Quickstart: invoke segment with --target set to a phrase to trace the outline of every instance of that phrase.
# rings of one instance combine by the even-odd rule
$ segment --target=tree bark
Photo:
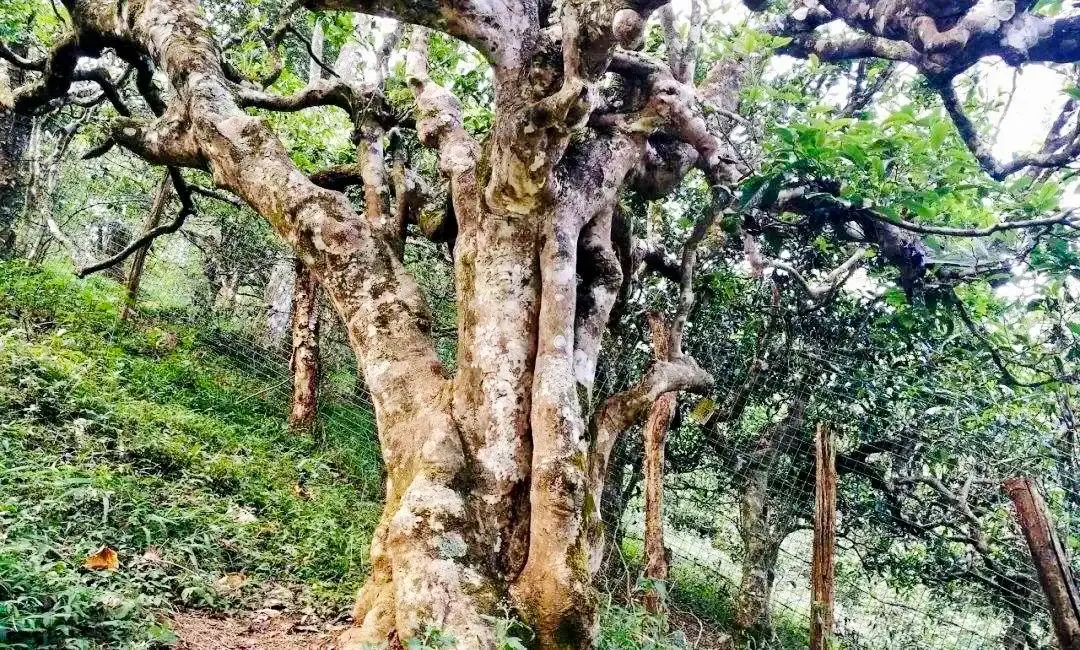
[[[1080,650],[1080,601],[1068,559],[1058,539],[1044,501],[1037,487],[1031,479],[1018,477],[1005,480],[1004,486],[1014,504],[1018,521],[1027,541],[1039,580],[1047,599],[1055,634],[1062,650]]]
[[[8,257],[14,251],[16,220],[21,212],[25,193],[25,185],[26,165],[24,160],[29,143],[32,126],[32,118],[0,106],[0,259]],[[7,88],[16,88],[24,83],[25,74],[21,69],[0,61],[0,94]],[[22,54],[26,52],[17,49],[17,53]]]
[[[666,438],[676,405],[677,393],[664,393],[653,402],[643,431],[645,500],[644,525],[644,573],[647,583],[642,601],[648,612],[657,613],[666,609],[665,596],[669,570],[667,549],[664,540],[662,503],[663,499]],[[649,313],[648,318],[652,339],[654,357],[666,360],[670,355],[670,330],[659,313]]]
[[[291,339],[292,343],[290,366],[292,377],[292,398],[288,420],[291,428],[297,432],[311,433],[314,429],[318,408],[318,391],[320,374],[319,325],[320,288],[317,279],[298,258],[295,262],[294,287],[292,297]]]
[[[835,569],[834,565],[836,513],[836,478],[835,452],[830,431],[820,422],[815,431],[815,506],[811,586],[812,590],[811,609],[810,650],[826,650],[832,646]]]
[[[386,202],[384,153],[371,148],[357,150],[358,162],[374,173],[364,175],[364,210],[358,213],[343,194],[317,185],[297,168],[265,121],[242,110],[239,101],[247,91],[227,79],[209,26],[194,0],[151,0],[118,6],[108,0],[65,0],[80,47],[108,46],[146,54],[167,77],[173,91],[163,115],[155,119],[116,119],[109,134],[113,141],[151,162],[208,170],[216,185],[234,193],[265,218],[318,280],[345,326],[372,400],[387,475],[384,511],[372,540],[372,574],[357,595],[354,626],[338,641],[347,650],[413,638],[436,627],[464,650],[493,648],[497,639],[493,619],[507,600],[536,632],[538,648],[591,648],[597,628],[597,603],[591,582],[600,564],[604,536],[599,507],[614,442],[664,393],[708,387],[712,378],[674,344],[672,358],[655,362],[638,383],[592,410],[591,395],[600,343],[623,276],[611,243],[612,214],[628,174],[644,157],[646,137],[663,122],[695,139],[721,209],[732,194],[721,185],[732,180],[719,144],[696,109],[695,93],[661,70],[649,77],[650,99],[636,111],[579,138],[600,95],[598,83],[613,53],[614,2],[600,2],[584,11],[573,2],[563,3],[562,61],[529,13],[492,3],[465,3],[446,15],[427,13],[437,3],[395,3],[387,10],[419,24],[437,24],[479,48],[494,66],[495,118],[485,149],[462,127],[461,105],[428,77],[425,30],[414,30],[405,72],[416,103],[415,127],[421,143],[437,151],[438,168],[447,180],[456,232],[454,259],[458,314],[457,370],[451,378],[437,356],[422,295],[400,258],[405,228]],[[16,96],[16,106],[30,103],[52,88],[47,84]],[[719,209],[695,230],[699,243]],[[693,251],[684,252],[684,266],[693,269]],[[682,308],[692,303],[692,293],[682,290]],[[683,272],[685,290],[693,277]]]
[[[741,495],[738,528],[743,547],[742,569],[739,587],[735,600],[733,623],[735,636],[744,640],[757,642],[772,637],[772,591],[774,586],[776,564],[781,545],[794,528],[795,517],[803,497],[802,491],[792,491],[790,481],[780,481],[784,491],[777,490],[774,480],[783,449],[792,447],[791,438],[800,435],[804,422],[806,400],[800,385],[784,419],[779,423],[766,427],[761,433],[756,448],[748,454],[750,461],[744,470],[745,478],[741,483]]]
[[[771,596],[775,581],[776,564],[781,544],[786,535],[786,531],[774,531],[770,522],[775,506],[769,503],[768,484],[769,471],[757,470],[744,487],[740,502],[739,532],[742,539],[743,551],[740,582],[734,602],[733,625],[736,638],[744,639],[768,639],[772,633],[772,617]]]
[[[120,313],[120,321],[126,321],[131,317],[137,301],[146,259],[149,254],[152,241],[132,254],[130,265],[126,281],[124,301]],[[160,225],[164,217],[170,194],[171,183],[169,175],[165,174],[155,190],[153,200],[143,230],[148,231]]]
[[[293,294],[296,282],[295,273],[295,259],[282,259],[275,262],[270,271],[264,295],[267,308],[265,338],[265,346],[272,350],[281,351],[288,349],[285,341],[291,333],[293,302]]]

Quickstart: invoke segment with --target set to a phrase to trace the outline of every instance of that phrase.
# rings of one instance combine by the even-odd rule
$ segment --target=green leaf
[[[1033,13],[1038,13],[1049,16],[1055,15],[1061,11],[1063,4],[1063,0],[1038,0],[1030,11]]]

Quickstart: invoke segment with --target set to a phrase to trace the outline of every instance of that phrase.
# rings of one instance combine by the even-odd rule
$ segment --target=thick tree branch
[[[1028,167],[1047,168],[1062,167],[1076,160],[1080,153],[1080,119],[1073,133],[1071,144],[1054,151],[1044,151],[1024,156],[1019,156],[1006,163],[1001,163],[994,158],[989,145],[980,136],[977,129],[965,112],[954,88],[951,80],[939,79],[933,85],[940,95],[947,111],[954,123],[961,138],[984,170],[995,180],[1002,180],[1015,173]]]
[[[807,191],[805,187],[781,192],[774,206],[762,206],[768,209],[805,215],[809,218],[806,226],[813,232],[828,224],[843,239],[865,242],[876,246],[884,258],[901,271],[901,284],[909,291],[913,290],[925,274],[929,259],[929,251],[916,234],[902,229],[879,218],[877,213],[867,208],[857,207],[828,193]]]
[[[19,68],[38,71],[44,71],[48,61],[47,57],[28,58],[17,53],[6,43],[0,42],[0,58],[5,60]]]
[[[340,11],[351,11],[391,18],[422,27],[438,29],[463,40],[482,52],[493,64],[513,67],[521,62],[522,49],[528,46],[538,27],[535,17],[528,16],[526,5],[516,0],[493,0],[489,2],[474,0],[429,0],[422,2],[401,2],[394,0],[304,0],[304,5],[309,9]]]
[[[11,108],[17,112],[27,113],[65,95],[73,82],[77,63],[86,52],[73,35],[70,34],[60,39],[50,51],[41,67],[41,76],[36,80],[13,90],[11,100],[12,104]]]
[[[428,73],[428,51],[429,35],[425,29],[413,29],[406,64],[408,82],[414,96],[417,110],[416,121],[417,134],[424,145],[437,150],[440,171],[451,181],[451,194],[457,221],[462,224],[475,223],[479,218],[479,206],[475,202],[479,187],[475,168],[480,157],[480,144],[463,128],[461,104],[447,89],[432,81]]]
[[[907,43],[869,35],[837,35],[814,32],[793,34],[791,43],[778,49],[778,53],[804,58],[812,54],[816,56],[822,61],[833,62],[871,57],[918,65],[920,61],[919,53]]]

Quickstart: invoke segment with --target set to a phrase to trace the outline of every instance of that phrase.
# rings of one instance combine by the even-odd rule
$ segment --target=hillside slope
[[[205,332],[144,313],[141,325],[118,325],[116,287],[104,281],[77,282],[63,273],[12,263],[0,266],[0,646],[19,648],[148,648],[175,639],[163,616],[171,609],[196,607],[220,612],[264,604],[268,593],[288,594],[293,608],[330,616],[345,612],[367,569],[369,536],[378,517],[379,453],[368,426],[323,447],[286,431],[282,400],[267,394],[264,382],[245,373],[243,360],[230,358],[219,331],[212,346]],[[116,570],[90,570],[83,565],[102,548],[117,552]]]
[[[289,433],[285,424],[287,363],[241,336],[175,310],[144,308],[134,323],[118,322],[119,287],[104,279],[76,280],[65,269],[0,262],[0,649],[86,649],[133,650],[177,646],[182,650],[261,648],[276,650],[317,647],[347,618],[355,591],[367,574],[370,537],[380,512],[381,466],[370,412],[328,384],[321,406],[321,442]],[[690,645],[727,647],[722,629],[730,610],[728,591],[693,565],[674,566],[671,622],[604,594],[600,650],[674,649]],[[500,624],[504,650],[523,650],[531,634],[508,615]],[[630,591],[640,562],[640,544],[628,538],[624,568]],[[443,648],[446,641],[437,635],[410,645],[415,650]]]

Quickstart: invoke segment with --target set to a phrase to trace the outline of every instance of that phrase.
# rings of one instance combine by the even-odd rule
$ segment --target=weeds
[[[13,262],[0,266],[0,403],[0,648],[150,648],[169,643],[172,635],[159,619],[161,612],[180,605],[225,610],[240,606],[267,583],[302,583],[301,598],[319,610],[342,610],[367,571],[368,543],[377,518],[378,454],[371,427],[336,435],[325,449],[288,433],[279,405],[270,399],[246,399],[264,385],[198,344],[201,332],[185,327],[117,327],[114,290],[102,282],[78,282]],[[85,557],[104,546],[117,550],[121,564],[117,571],[91,571],[82,567]],[[370,421],[370,414],[352,414],[352,418]]]
[[[331,402],[322,407],[323,444],[287,432],[282,401],[268,391],[268,369],[251,366],[252,350],[226,332],[186,325],[174,313],[153,327],[118,325],[116,287],[98,280],[75,281],[64,275],[14,262],[0,265],[0,648],[138,650],[169,646],[175,639],[161,615],[178,606],[225,611],[245,606],[275,583],[295,589],[302,604],[326,612],[343,612],[368,571],[368,544],[380,511],[381,469],[371,412],[354,404]],[[603,650],[669,650],[687,646],[686,639],[662,616],[609,600],[603,608],[598,646]],[[722,582],[692,566],[675,564],[665,592],[673,607],[722,623],[730,620],[730,595]],[[525,650],[534,644],[533,633],[507,610],[492,620],[499,650]],[[417,650],[451,648],[453,638],[433,627],[407,643]],[[117,570],[87,570],[83,561],[104,546],[120,556]],[[805,646],[805,630],[781,626],[778,633],[792,641],[783,647]],[[625,553],[631,566],[640,563],[640,546],[628,540]]]

